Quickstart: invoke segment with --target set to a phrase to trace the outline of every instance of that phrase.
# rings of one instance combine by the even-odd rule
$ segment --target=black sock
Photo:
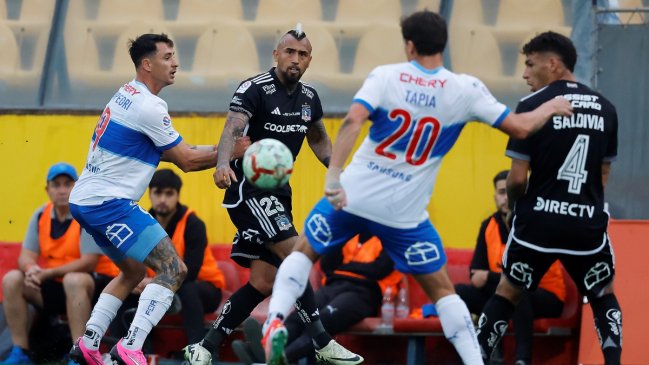
[[[226,302],[219,316],[214,322],[202,341],[202,346],[208,350],[214,355],[218,352],[218,349],[225,338],[239,325],[247,318],[255,307],[267,297],[260,292],[248,282],[234,293]]]
[[[320,349],[326,346],[332,339],[323,327],[315,301],[314,292],[309,282],[303,294],[296,302],[296,308],[299,317],[305,325],[306,331],[313,340],[316,349]]]
[[[507,329],[509,320],[513,314],[515,307],[510,301],[501,296],[494,294],[487,302],[484,307],[478,323],[477,333],[478,337],[478,341],[486,360],[490,359],[495,347],[498,345]]]
[[[618,302],[614,294],[608,294],[598,298],[589,298],[594,318],[595,325],[604,357],[606,365],[619,365],[621,361],[622,333],[622,313]]]

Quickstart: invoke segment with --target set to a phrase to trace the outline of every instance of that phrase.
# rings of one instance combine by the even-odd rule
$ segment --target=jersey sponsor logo
[[[573,108],[592,109],[601,110],[601,104],[598,102],[599,96],[588,94],[564,94],[563,97],[570,101]]]
[[[112,244],[118,248],[129,238],[133,235],[133,231],[126,224],[122,223],[117,223],[107,227],[105,234],[107,238]]]
[[[404,255],[407,262],[409,266],[416,266],[428,264],[438,260],[442,257],[437,246],[430,242],[417,242],[412,245],[406,250]]]
[[[406,102],[414,105],[435,108],[436,106],[436,100],[434,95],[427,94],[423,92],[417,92],[409,90],[406,90],[406,94],[405,99]]]
[[[595,206],[571,203],[549,199],[544,199],[541,197],[537,197],[537,202],[533,209],[535,211],[540,211],[567,216],[579,217],[582,218],[586,214],[589,218],[593,218],[595,209]]]
[[[279,109],[279,107],[277,107],[270,113],[276,115],[281,115],[281,113]]]
[[[237,96],[236,95],[232,97],[231,104],[233,104],[241,106],[242,104],[242,99],[241,99]]]
[[[589,270],[584,277],[584,284],[587,290],[590,290],[598,284],[603,282],[609,278],[612,274],[610,266],[605,262],[599,262],[589,269]]]
[[[533,269],[526,263],[521,262],[517,262],[512,264],[510,271],[510,276],[515,280],[522,284],[529,289],[532,284],[532,273]]]
[[[280,231],[282,231],[289,230],[292,226],[292,225],[289,219],[284,215],[278,215],[278,216],[274,218],[277,225]]]
[[[272,85],[266,85],[261,88],[265,91],[266,95],[271,95],[276,92],[276,88],[274,84],[270,84]]]
[[[134,96],[140,93],[136,88],[129,84],[125,84],[123,87],[124,91],[131,95],[132,96]]]
[[[132,100],[126,96],[118,92],[114,95],[113,100],[113,102],[120,107],[125,110],[128,110],[132,104]]]
[[[414,84],[420,86],[434,88],[443,88],[447,80],[433,79],[427,79],[423,77],[419,76],[412,75],[408,73],[402,72],[399,77],[399,81],[405,83]]]
[[[310,217],[306,223],[306,227],[314,239],[325,247],[328,246],[332,239],[332,235],[330,227],[325,217],[321,214],[315,214]]]
[[[576,113],[569,117],[563,116],[553,116],[553,128],[557,130],[573,128],[580,128],[598,130],[604,132],[604,120],[602,116],[590,114]]]
[[[245,81],[244,83],[239,86],[235,93],[244,93],[252,84],[252,82],[250,81]]]
[[[401,180],[405,182],[409,182],[412,178],[413,174],[405,174],[402,172],[389,168],[380,165],[371,161],[367,164],[367,168],[371,171],[377,172],[392,178],[395,179]]]
[[[294,133],[292,132],[304,133],[306,134],[308,127],[304,125],[279,125],[271,123],[265,123],[264,125],[264,129],[275,132],[284,133]]]
[[[309,105],[306,104],[302,106],[301,117],[302,120],[306,122],[309,122],[311,119],[311,110]]]
[[[301,87],[301,92],[306,95],[309,99],[313,99],[314,95],[313,91],[309,90],[308,88],[303,85]]]
[[[85,166],[85,169],[92,173],[97,173],[101,172],[101,168],[92,164],[88,162],[87,162]]]

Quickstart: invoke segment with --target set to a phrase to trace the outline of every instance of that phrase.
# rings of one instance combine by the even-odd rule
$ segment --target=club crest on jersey
[[[280,215],[274,218],[278,227],[280,231],[282,231],[289,230],[292,226],[292,225],[289,219],[284,215]]]
[[[303,121],[308,122],[311,120],[311,110],[309,105],[306,104],[302,106],[301,118]]]
[[[243,93],[251,86],[252,82],[251,81],[247,81],[243,83],[242,83],[236,91],[235,93]]]

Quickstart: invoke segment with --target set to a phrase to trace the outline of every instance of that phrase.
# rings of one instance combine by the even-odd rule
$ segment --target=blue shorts
[[[307,238],[312,247],[318,254],[323,255],[330,251],[335,247],[342,245],[357,234],[363,232],[368,232],[378,237],[381,241],[383,246],[395,264],[395,269],[407,274],[426,274],[436,272],[446,263],[447,259],[438,234],[430,222],[427,219],[414,228],[406,229],[400,229],[386,226],[341,210],[335,210],[326,198],[322,198],[312,210],[306,220],[304,230]]]
[[[91,206],[84,206],[69,204],[71,213],[79,223],[94,239],[97,244],[112,261],[118,263],[129,257],[142,262],[159,242],[167,235],[166,231],[162,228],[155,218],[133,201],[125,199],[113,199],[102,204]]]

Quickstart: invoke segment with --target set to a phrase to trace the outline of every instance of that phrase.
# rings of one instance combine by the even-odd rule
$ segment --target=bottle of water
[[[396,318],[407,318],[409,315],[408,294],[406,289],[407,288],[403,287],[399,290],[397,301],[396,312]]]
[[[387,287],[384,293],[383,298],[383,303],[381,309],[381,319],[382,317],[381,326],[386,327],[392,328],[395,311],[395,306],[392,297],[392,292],[391,287]]]

